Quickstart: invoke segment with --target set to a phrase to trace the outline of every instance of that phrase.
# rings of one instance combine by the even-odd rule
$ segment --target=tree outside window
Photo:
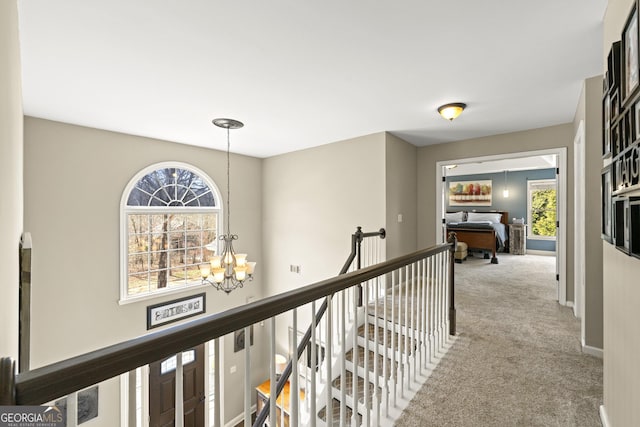
[[[200,266],[216,253],[219,216],[221,212],[218,193],[213,183],[201,172],[192,170],[188,165],[172,164],[162,164],[148,168],[130,182],[123,199],[123,222],[126,239],[123,249],[123,284],[121,290],[121,300],[133,298],[201,284]]]
[[[536,239],[556,239],[556,223],[557,201],[556,180],[532,180],[528,182],[528,206],[529,238]]]

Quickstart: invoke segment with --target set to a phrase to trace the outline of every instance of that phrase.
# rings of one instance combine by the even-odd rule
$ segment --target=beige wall
[[[573,301],[573,158],[573,126],[569,124],[555,126],[450,143],[427,146],[418,149],[418,247],[425,247],[436,243],[435,226],[441,219],[436,217],[435,200],[439,196],[436,192],[436,162],[443,161],[538,150],[563,147],[567,147],[567,229],[567,301]]]
[[[355,232],[357,226],[362,226],[364,231],[375,231],[385,226],[385,178],[384,173],[385,133],[370,135],[264,159],[262,191],[263,195],[264,263],[267,267],[266,276],[268,294],[273,295],[334,276],[339,272],[350,252],[351,234]],[[277,339],[278,351],[285,353],[288,349],[288,328],[291,322],[290,316],[281,316],[277,323]],[[310,320],[309,310],[301,310],[298,330],[306,330]],[[290,265],[298,265],[302,268],[300,274],[290,272]]]
[[[231,161],[233,208],[233,232],[241,236],[235,246],[236,250],[248,253],[258,263],[257,278],[247,286],[227,295],[206,287],[181,293],[123,305],[119,305],[120,200],[124,189],[131,178],[142,169],[157,162],[178,161],[193,165],[208,174],[220,188],[226,188],[226,153],[218,151],[166,142],[27,117],[25,121],[24,155],[25,159],[25,229],[33,234],[33,275],[32,366],[36,367],[146,334],[146,306],[203,291],[207,293],[207,313],[215,313],[245,303],[248,296],[262,297],[261,216],[262,201],[260,187],[262,160],[233,154]],[[242,389],[236,385],[243,379],[243,353],[233,354],[232,337],[224,340],[224,360],[227,366],[238,365],[237,374],[225,373],[225,418],[232,418],[242,411]],[[255,372],[256,381],[265,377],[266,372]],[[260,351],[253,351],[254,361],[260,362]],[[217,135],[212,128],[212,139]],[[258,329],[256,337],[263,336]]]
[[[640,322],[640,289],[638,277],[640,277],[640,260],[628,256],[618,251],[610,244],[603,242],[603,246],[604,328],[604,407],[611,427],[620,427],[640,425],[640,365],[640,334],[637,329]],[[604,46],[603,59],[608,53],[612,42],[620,39],[623,26],[634,2],[630,0],[609,0],[604,22]]]
[[[584,297],[585,311],[585,345],[591,347],[599,349],[603,349],[602,290],[602,264],[601,223],[600,170],[602,166],[602,126],[601,122],[602,106],[602,75],[585,80],[574,121],[574,135],[578,132],[580,122],[584,121],[585,147],[585,205],[584,209],[585,221],[583,230],[588,261],[585,266],[585,293]]]
[[[0,357],[11,357],[16,361],[18,357],[18,310],[19,262],[18,253],[19,243],[23,227],[23,123],[20,56],[19,46],[17,4],[16,0],[2,0],[0,4],[0,181],[3,185],[3,194],[0,206],[0,275],[0,337]]]
[[[417,250],[417,148],[391,134],[386,132],[386,154],[385,158],[386,172],[386,183],[385,187],[386,199],[386,229],[387,233],[386,244],[387,258],[393,258]],[[398,218],[398,214],[402,214],[402,223]]]

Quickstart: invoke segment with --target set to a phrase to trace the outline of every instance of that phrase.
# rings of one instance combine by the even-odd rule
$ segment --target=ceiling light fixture
[[[466,104],[462,103],[449,103],[451,104],[446,104],[439,107],[438,110],[439,114],[444,118],[450,121],[452,121],[460,115],[466,107]]]
[[[210,261],[210,266],[206,265],[201,268],[202,282],[211,284],[215,289],[224,291],[228,294],[237,288],[242,287],[245,281],[253,279],[253,273],[256,263],[247,261],[247,254],[236,254],[231,243],[239,237],[230,232],[230,141],[229,135],[231,129],[238,129],[244,126],[242,122],[233,119],[219,118],[212,121],[214,125],[223,128],[227,130],[227,211],[226,234],[219,236],[219,240],[223,241],[223,249],[220,256],[215,255],[216,245],[214,241],[205,247],[210,250],[214,251],[214,255]],[[212,278],[208,277],[212,274]]]

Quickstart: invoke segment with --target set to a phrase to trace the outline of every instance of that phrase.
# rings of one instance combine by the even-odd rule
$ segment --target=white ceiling
[[[202,0],[19,0],[24,109],[26,115],[224,150],[226,146],[225,132],[211,125],[212,118],[229,117],[243,121],[246,127],[231,132],[232,151],[261,158],[386,130],[418,146],[446,142],[572,122],[583,79],[602,73],[602,20],[607,0],[460,0],[452,1],[418,0],[233,1]],[[466,102],[469,108],[452,123],[437,116],[436,108],[446,102]]]
[[[471,175],[489,173],[501,173],[505,171],[511,172],[516,171],[541,169],[556,168],[556,155],[541,155],[539,156],[533,156],[518,158],[512,158],[479,162],[458,164],[452,164],[447,166],[446,176],[454,176]]]

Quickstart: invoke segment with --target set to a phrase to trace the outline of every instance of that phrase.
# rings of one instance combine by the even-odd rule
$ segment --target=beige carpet
[[[556,301],[554,257],[499,254],[499,265],[492,264],[478,256],[456,266],[456,295],[458,338],[421,390],[416,395],[397,422],[397,426],[591,426],[601,426],[598,411],[602,401],[602,360],[581,353],[579,320],[574,317],[571,309],[559,305]]]

